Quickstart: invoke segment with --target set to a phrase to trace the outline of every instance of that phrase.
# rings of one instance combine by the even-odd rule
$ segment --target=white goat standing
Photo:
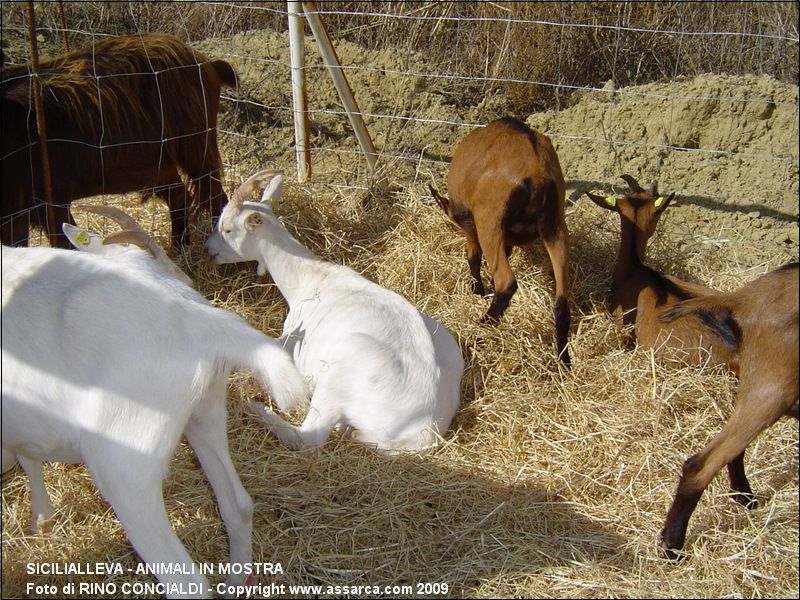
[[[290,307],[281,336],[300,371],[310,382],[312,393],[311,407],[301,427],[295,427],[261,404],[251,404],[282,442],[292,448],[322,446],[336,425],[355,430],[354,436],[363,443],[375,445],[380,451],[425,450],[435,445],[447,429],[460,404],[460,384],[464,362],[453,336],[435,320],[421,313],[404,298],[364,278],[350,268],[321,260],[292,237],[275,217],[271,205],[280,195],[283,177],[277,171],[262,171],[252,176],[235,191],[222,213],[216,230],[205,243],[210,260],[218,264],[256,260],[260,276],[268,271]],[[244,201],[255,191],[266,186],[259,203]]]
[[[272,339],[252,328],[241,317],[215,307],[138,247],[107,246],[107,256],[95,254],[86,239],[88,253],[46,248],[2,248],[2,467],[5,472],[17,458],[31,481],[34,528],[54,514],[42,478],[41,460],[85,463],[97,487],[114,510],[140,558],[149,565],[183,566],[157,576],[167,597],[208,597],[211,590],[171,527],[163,504],[162,481],[182,433],[187,436],[214,491],[230,542],[230,562],[246,565],[252,560],[252,503],[232,464],[227,443],[225,402],[227,377],[233,365],[251,368],[257,373],[279,407],[290,409],[308,401],[305,383],[286,352]],[[236,586],[246,583],[247,571],[229,577],[227,583]]]

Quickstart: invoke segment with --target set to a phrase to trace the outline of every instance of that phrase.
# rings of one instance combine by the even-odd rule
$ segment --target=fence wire
[[[787,105],[798,113],[797,95],[788,103],[758,96],[724,96],[693,93],[668,94],[645,87],[650,82],[683,81],[707,70],[736,75],[765,75],[796,85],[798,54],[797,3],[737,3],[728,11],[714,3],[617,3],[590,10],[591,3],[570,2],[551,5],[546,15],[535,17],[533,4],[496,3],[318,2],[318,12],[327,24],[334,44],[354,44],[366,51],[393,51],[397,56],[390,67],[366,63],[363,53],[339,57],[357,98],[369,91],[352,82],[360,78],[409,80],[423,92],[474,105],[486,98],[503,98],[498,109],[523,118],[542,111],[558,115],[587,94],[618,103],[626,98],[661,99],[672,108],[679,103],[717,102],[766,110]],[[72,48],[89,45],[96,38],[137,32],[166,31],[203,48],[211,57],[228,60],[242,76],[238,92],[222,94],[220,133],[223,159],[234,180],[259,155],[268,157],[291,172],[291,140],[272,134],[292,121],[286,2],[243,2],[148,3],[66,2],[67,28],[62,28],[53,4],[36,3],[40,44],[44,53],[58,54],[62,32],[67,31]],[[399,100],[385,110],[361,109],[370,131],[379,132],[378,152],[383,164],[404,163],[416,166],[417,171],[444,173],[450,155],[404,142],[403,131],[429,128],[432,139],[445,127],[455,141],[486,120],[463,118],[470,110],[455,111],[452,117],[425,115]],[[314,95],[329,77],[309,37],[306,43],[310,119],[317,135],[312,143],[314,178],[330,178],[343,160],[352,161],[358,150],[352,135],[326,136],[325,131],[346,128],[346,114],[335,102]],[[797,155],[664,142],[654,143],[613,131],[597,135],[554,126],[543,130],[557,142],[578,141],[620,148],[719,156],[784,164],[797,171]],[[4,2],[2,24],[4,61],[26,62],[24,2]],[[285,38],[287,47],[275,56],[254,53],[243,41],[260,30],[275,32]],[[250,92],[250,83],[267,78],[278,91],[265,98]],[[368,188],[369,176],[359,167],[353,179],[341,184],[343,188]],[[596,46],[575,50],[575,46],[594,40]],[[599,172],[596,180],[614,178],[613,173]],[[253,123],[259,116],[268,116],[268,124]],[[208,48],[209,40],[229,43]],[[792,127],[797,140],[798,122],[796,115]],[[422,64],[414,61],[420,55],[430,59]],[[539,69],[535,62],[552,62]],[[226,153],[229,143],[238,148]]]

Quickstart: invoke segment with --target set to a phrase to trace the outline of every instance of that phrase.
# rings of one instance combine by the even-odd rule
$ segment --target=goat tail
[[[738,349],[741,336],[741,329],[732,312],[731,308],[725,305],[720,297],[715,295],[712,295],[700,298],[694,298],[680,302],[664,310],[659,316],[659,320],[663,322],[671,322],[689,315],[695,315],[711,332],[715,334],[728,346],[734,350]]]
[[[250,369],[257,374],[261,382],[273,401],[281,411],[290,411],[296,408],[307,407],[309,402],[309,391],[307,383],[295,365],[290,355],[276,340],[248,327],[247,334],[242,336],[227,334],[223,357],[229,364]]]
[[[434,198],[441,209],[450,217],[450,203],[448,198],[441,195],[429,182],[428,186],[431,193]]]
[[[309,393],[307,383],[295,365],[290,355],[274,340],[267,338],[256,350],[252,356],[251,368],[255,370],[268,390],[273,401],[282,412],[287,412],[297,408],[307,408],[309,403]]]

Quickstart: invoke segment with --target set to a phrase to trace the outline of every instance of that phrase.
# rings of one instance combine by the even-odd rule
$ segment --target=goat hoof
[[[672,562],[678,563],[685,559],[686,555],[678,548],[670,548],[663,544],[662,545],[662,549],[663,557],[667,559]]]
[[[480,323],[484,325],[495,326],[499,325],[500,319],[488,313],[481,318]]]
[[[685,542],[685,532],[674,531],[670,532],[669,528],[665,527],[661,532],[661,547],[664,557],[671,561],[676,562],[683,560],[686,557],[682,550]]]
[[[734,492],[733,496],[734,500],[746,508],[751,510],[755,509],[759,507],[759,502],[754,494],[750,493],[750,494],[742,492]]]
[[[31,533],[36,534],[47,534],[51,532],[54,526],[55,520],[52,516],[48,518],[44,518],[41,514],[31,525]]]

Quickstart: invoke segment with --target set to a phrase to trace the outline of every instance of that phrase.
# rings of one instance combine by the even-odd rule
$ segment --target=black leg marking
[[[511,298],[517,290],[517,284],[516,280],[512,280],[511,284],[502,292],[495,291],[494,297],[487,313],[481,321],[489,324],[497,324],[507,308]]]
[[[739,503],[749,509],[757,508],[758,502],[753,493],[745,472],[743,461],[744,459],[744,451],[727,465],[731,488],[734,493],[734,499]]]
[[[556,330],[556,344],[559,357],[563,364],[568,367],[572,364],[567,347],[568,335],[571,317],[570,309],[566,297],[559,295],[554,306],[554,318]]]

